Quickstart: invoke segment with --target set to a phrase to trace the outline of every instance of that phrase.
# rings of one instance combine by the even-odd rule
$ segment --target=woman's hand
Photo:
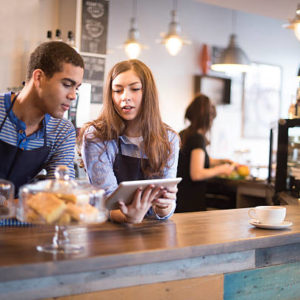
[[[230,175],[235,168],[236,167],[235,164],[226,164],[228,163],[220,165],[217,167],[219,170],[220,174],[225,175]]]
[[[222,164],[231,164],[235,165],[237,164],[233,161],[229,159],[221,159],[220,162]]]
[[[167,188],[169,189],[163,189],[163,193],[162,193],[161,197],[154,200],[152,206],[156,214],[161,217],[167,216],[171,211],[174,208],[176,200],[176,194],[178,190],[176,185],[172,187]]]
[[[128,205],[127,205],[123,202],[120,201],[119,204],[120,211],[122,212],[125,217],[125,222],[130,223],[134,223],[134,224],[142,222],[143,219],[145,215],[149,209],[152,205],[152,202],[157,198],[161,196],[162,192],[162,191],[161,187],[154,187],[154,185],[149,185],[143,190],[139,188],[140,189],[137,189],[134,195],[133,201]]]

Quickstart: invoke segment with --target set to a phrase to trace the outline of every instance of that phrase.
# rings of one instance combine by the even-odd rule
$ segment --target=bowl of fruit
[[[222,177],[225,178],[233,180],[243,180],[250,176],[250,169],[247,165],[239,164],[238,164],[231,173],[231,174]]]

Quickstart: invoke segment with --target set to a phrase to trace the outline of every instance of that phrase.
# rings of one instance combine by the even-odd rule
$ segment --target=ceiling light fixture
[[[297,39],[300,40],[300,5],[299,3],[296,10],[296,14],[294,18],[289,20],[290,23],[288,24],[284,24],[283,27],[286,28],[294,30],[294,33]]]
[[[299,82],[300,80],[300,66],[297,73],[297,78]]]
[[[127,55],[130,59],[134,59],[138,57],[140,55],[141,51],[144,46],[138,41],[139,37],[139,32],[137,28],[136,14],[137,12],[137,0],[133,0],[133,6],[132,8],[133,16],[130,20],[130,27],[128,35],[128,39],[125,41],[124,46],[125,51]]]
[[[181,35],[181,27],[178,21],[177,6],[177,0],[173,0],[173,9],[171,12],[171,21],[169,24],[169,29],[167,34],[162,34],[163,38],[160,42],[163,44],[165,44],[166,48],[170,55],[174,56],[178,54],[184,44],[190,44],[191,42],[182,38]]]
[[[250,66],[250,61],[245,52],[239,47],[238,46],[236,42],[236,36],[235,34],[231,34],[228,46],[223,50],[221,54],[217,59],[217,60],[213,65],[212,63],[211,69],[215,71],[228,72],[246,72],[249,70]],[[233,29],[235,26],[235,14],[232,10],[232,19]]]

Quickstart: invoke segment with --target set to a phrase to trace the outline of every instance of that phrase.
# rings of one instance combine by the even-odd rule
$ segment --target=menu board
[[[92,84],[91,85],[91,103],[102,103],[103,91],[104,69],[105,71],[105,58],[97,56],[87,55],[82,55],[85,65],[84,78],[83,82]]]
[[[108,20],[108,16],[109,0],[82,0],[81,28],[81,34],[80,51],[85,52],[105,55],[106,53],[107,29]]]

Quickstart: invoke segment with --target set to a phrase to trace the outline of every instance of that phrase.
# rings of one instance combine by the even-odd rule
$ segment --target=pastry
[[[59,198],[67,203],[69,202],[73,203],[77,203],[77,198],[74,194],[70,194],[56,193],[55,195]]]
[[[59,219],[66,207],[66,204],[61,200],[53,194],[49,193],[40,192],[28,198],[27,203],[28,207],[32,208],[34,211],[42,216],[48,224],[52,224],[53,223],[57,220]]]
[[[81,207],[76,205],[72,203],[68,203],[66,207],[67,214],[68,213],[69,213],[72,219],[78,222],[83,218],[83,211]]]
[[[85,204],[87,205],[83,206],[83,217],[85,222],[89,223],[96,222],[98,218],[99,213],[97,209],[89,204]]]
[[[65,225],[70,224],[71,220],[71,218],[70,214],[65,211],[61,216],[58,221],[57,223],[60,225]]]
[[[85,193],[81,194],[80,193],[76,195],[72,194],[70,194],[56,193],[55,195],[59,198],[67,203],[71,203],[81,205],[88,204],[89,202],[89,195]]]

